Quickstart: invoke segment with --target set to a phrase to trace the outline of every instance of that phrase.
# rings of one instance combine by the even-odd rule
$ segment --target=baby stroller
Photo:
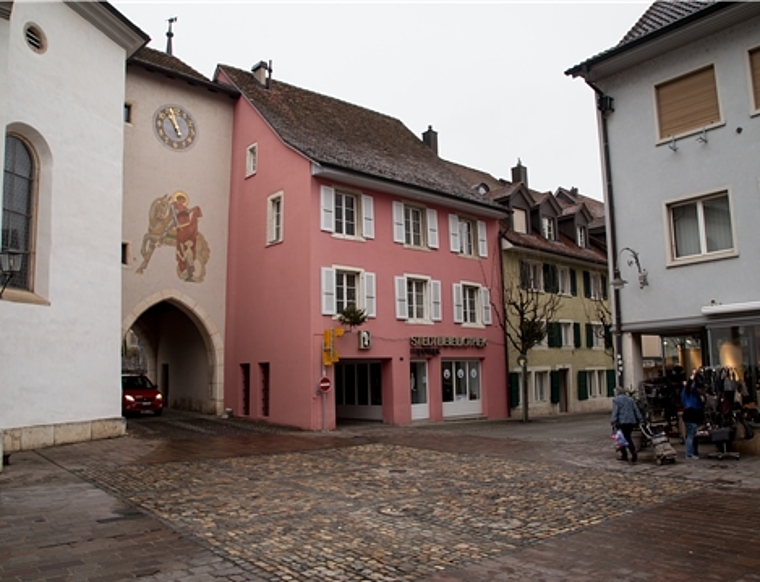
[[[675,450],[670,443],[666,432],[655,432],[649,424],[642,424],[640,428],[643,436],[651,442],[654,451],[656,464],[661,465],[664,463],[675,463],[677,454]]]

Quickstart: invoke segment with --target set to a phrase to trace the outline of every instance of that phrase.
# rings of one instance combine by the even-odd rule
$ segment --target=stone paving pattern
[[[255,565],[264,580],[399,580],[417,580],[449,568],[473,564],[540,540],[567,533],[698,490],[703,484],[569,467],[560,468],[545,463],[507,460],[468,454],[445,453],[384,444],[368,444],[313,453],[295,453],[158,465],[131,465],[115,470],[87,468],[82,475],[160,518],[172,528],[230,556]]]
[[[168,412],[164,418],[129,420],[127,438],[62,446],[16,454],[0,476],[0,580],[13,582],[214,581],[250,582],[299,581],[497,582],[527,580],[550,582],[608,581],[760,580],[760,458],[742,457],[741,461],[683,461],[683,446],[674,442],[681,458],[676,465],[655,466],[650,450],[641,451],[637,465],[615,461],[604,415],[519,422],[469,422],[403,427],[359,425],[331,433],[305,433]]]

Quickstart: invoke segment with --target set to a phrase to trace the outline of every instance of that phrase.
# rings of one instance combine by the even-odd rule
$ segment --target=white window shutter
[[[334,188],[327,186],[321,186],[321,231],[334,232]]]
[[[459,219],[458,215],[453,214],[449,214],[449,224],[450,244],[450,248],[451,252],[460,253],[461,251],[460,237],[459,224]]]
[[[335,281],[335,270],[324,266],[321,270],[322,306],[322,315],[336,315]]]
[[[434,321],[442,321],[441,285],[441,282],[433,279],[430,283],[431,295],[431,319]]]
[[[429,248],[439,248],[439,244],[437,211],[434,209],[427,209],[427,240]]]
[[[480,257],[486,258],[488,255],[487,232],[486,223],[483,221],[477,221],[478,245],[478,253]]]
[[[395,277],[396,309],[396,318],[404,320],[408,319],[407,296],[407,284],[406,277],[400,276]]]
[[[396,201],[392,202],[393,226],[393,242],[402,244],[405,242],[404,229],[404,206],[402,202]]]
[[[365,300],[364,307],[367,317],[376,318],[376,277],[375,273],[364,272],[364,284]]]
[[[462,285],[456,283],[452,285],[453,289],[453,302],[454,310],[453,314],[455,323],[463,323],[464,316],[463,311],[463,294]]]
[[[375,239],[374,220],[374,215],[373,198],[370,196],[362,195],[362,207],[363,223],[362,234],[364,238],[371,239]]]
[[[488,325],[492,325],[492,310],[490,300],[490,289],[483,287],[485,288],[481,288],[482,315],[483,324]]]

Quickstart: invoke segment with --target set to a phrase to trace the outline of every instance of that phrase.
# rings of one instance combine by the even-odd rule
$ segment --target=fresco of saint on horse
[[[148,230],[143,238],[141,249],[143,260],[136,272],[141,275],[147,267],[156,248],[163,246],[175,247],[175,256],[177,264],[177,276],[184,281],[200,283],[205,279],[206,265],[211,254],[206,239],[198,229],[198,221],[203,215],[200,206],[189,207],[189,196],[180,190],[171,195],[167,194],[154,200],[150,206]]]

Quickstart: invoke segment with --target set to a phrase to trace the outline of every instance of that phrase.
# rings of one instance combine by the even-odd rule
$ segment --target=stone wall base
[[[122,417],[86,421],[3,429],[0,433],[0,452],[4,457],[16,452],[79,442],[125,436],[126,430],[126,419]]]

